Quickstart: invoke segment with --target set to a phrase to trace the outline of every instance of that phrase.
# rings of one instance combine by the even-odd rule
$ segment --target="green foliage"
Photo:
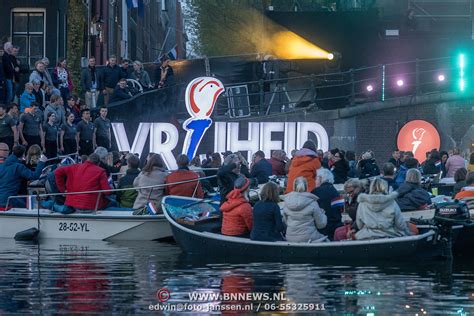
[[[84,31],[86,27],[86,12],[82,0],[69,0],[68,7],[67,34],[67,55],[68,69],[72,77],[75,92],[77,93],[80,86],[81,56],[82,57],[85,49],[84,44]]]

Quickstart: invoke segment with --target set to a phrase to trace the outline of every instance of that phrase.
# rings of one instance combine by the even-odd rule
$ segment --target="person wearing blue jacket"
[[[253,156],[253,163],[252,165],[250,174],[251,178],[256,178],[259,184],[267,183],[269,180],[269,178],[272,174],[272,165],[265,159],[265,155],[263,151],[257,151]]]
[[[18,195],[22,179],[31,180],[35,180],[39,178],[44,167],[47,157],[41,154],[40,160],[34,172],[27,168],[20,160],[25,155],[25,147],[21,145],[17,145],[13,147],[12,154],[7,158],[3,164],[0,164],[0,209],[5,210],[9,196],[13,196]],[[9,206],[23,207],[25,206],[24,201],[14,199],[10,201]]]

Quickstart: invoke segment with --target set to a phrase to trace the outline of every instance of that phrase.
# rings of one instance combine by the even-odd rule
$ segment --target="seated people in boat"
[[[347,222],[345,226],[339,227],[335,230],[334,235],[334,240],[337,241],[343,240],[350,239],[352,235],[357,231],[356,219],[358,204],[357,199],[360,193],[366,192],[365,186],[369,184],[366,179],[360,180],[356,178],[352,178],[345,182],[344,186],[344,190],[346,194],[344,209],[345,213],[350,217],[350,222],[346,217]]]
[[[281,176],[285,176],[286,174],[286,167],[288,160],[285,151],[281,150],[274,150],[271,155],[271,159],[268,160],[272,167],[272,175]]]
[[[327,226],[319,230],[322,234],[326,235],[331,240],[333,240],[334,232],[337,228],[343,226],[341,216],[344,205],[344,199],[335,188],[333,184],[334,182],[334,177],[330,170],[323,168],[317,169],[316,184],[316,188],[310,192],[318,197],[318,204],[320,208],[324,210],[327,218]]]
[[[256,178],[258,182],[258,184],[263,184],[268,182],[269,178],[272,174],[272,166],[265,157],[265,153],[263,151],[259,150],[253,155],[252,160],[251,172],[250,173],[251,178]]]
[[[434,149],[429,152],[429,157],[424,163],[422,167],[423,174],[426,175],[435,175],[440,173],[441,171],[441,166],[442,166],[440,153],[438,150]]]
[[[138,157],[133,154],[128,154],[127,159],[127,167],[126,174],[119,179],[118,185],[118,189],[132,188],[130,190],[122,191],[117,191],[117,201],[121,207],[126,208],[132,208],[138,194],[138,193],[133,187],[133,182],[140,172],[139,168],[140,160]]]
[[[105,170],[99,167],[100,159],[97,154],[91,154],[86,162],[58,168],[54,172],[57,186],[60,192],[79,192],[88,191],[111,190]],[[76,210],[87,211],[104,209],[108,206],[109,201],[106,197],[111,192],[102,192],[99,197],[99,193],[70,194],[66,196],[65,205],[70,208],[65,213]]]
[[[462,189],[462,188],[466,186],[466,180],[468,172],[469,171],[465,168],[460,168],[455,172],[454,179],[455,183],[453,189],[453,198],[455,197],[457,193],[459,193]]]
[[[279,186],[273,182],[267,182],[262,188],[260,194],[261,200],[256,203],[253,209],[253,225],[250,237],[252,240],[263,241],[280,241],[284,240],[283,236],[286,229],[282,221],[282,217],[278,203],[280,201],[279,196]]]
[[[150,202],[154,203],[155,207],[159,210],[161,210],[161,201],[164,194],[164,185],[167,174],[164,168],[164,163],[162,157],[158,154],[153,153],[148,157],[146,165],[135,179],[132,185],[136,188],[139,187],[154,186],[161,185],[161,186],[150,188],[138,189],[138,194],[133,206],[134,209],[140,209],[146,206]]]
[[[317,155],[316,150],[316,146],[314,142],[308,139],[303,145],[302,150],[297,151],[294,156],[291,163],[288,174],[288,184],[286,190],[286,194],[294,190],[293,185],[296,178],[301,176],[305,178],[307,182],[308,186],[307,185],[308,192],[311,192],[315,187],[316,170],[321,167],[321,163]]]
[[[390,162],[386,162],[382,167],[382,175],[383,173],[382,179],[386,181],[388,183],[389,187],[389,191],[392,192],[398,189],[398,185],[395,180],[395,166]]]
[[[7,158],[9,154],[9,146],[5,143],[0,143],[0,164],[4,163]]]
[[[398,205],[395,200],[398,194],[397,192],[388,193],[388,185],[386,181],[379,178],[373,180],[370,186],[369,194],[361,193],[358,198],[359,206],[358,206],[356,222],[358,230],[354,237],[359,240],[389,237],[398,237],[412,235]]]
[[[431,204],[431,199],[429,193],[421,187],[421,174],[419,170],[415,169],[409,169],[407,172],[405,182],[401,184],[397,190],[398,195],[397,202],[399,206],[402,211],[411,211],[425,208]]]
[[[461,200],[466,202],[468,205],[469,209],[474,209],[474,172],[471,172],[467,175],[466,180],[466,186],[462,188],[460,192],[456,194],[455,199]]]
[[[303,177],[297,177],[294,181],[292,186],[295,190],[285,195],[284,202],[284,211],[283,213],[287,227],[286,234],[287,241],[292,242],[313,242],[325,236],[319,232],[318,229],[323,229],[327,223],[327,217],[318,205],[318,197],[308,191],[308,185],[307,180]]]
[[[418,168],[419,162],[416,158],[410,157],[409,157],[405,159],[404,163],[400,166],[400,170],[399,170],[395,179],[395,181],[399,186],[403,183],[405,182],[406,175],[408,170],[410,169],[414,169]]]
[[[39,178],[47,160],[46,156],[42,155],[38,164],[34,172],[30,170],[22,163],[20,159],[23,159],[25,152],[25,147],[21,145],[15,145],[12,150],[12,154],[6,159],[4,163],[0,164],[0,211],[5,209],[9,197],[12,196],[18,195],[19,190],[23,179],[30,180],[35,180]],[[12,199],[8,206],[25,207],[25,201],[16,199]]]
[[[100,158],[100,162],[99,166],[105,170],[108,177],[113,173],[119,173],[120,171],[120,167],[118,166],[112,165],[112,163],[109,164],[109,153],[105,147],[100,146],[95,149],[94,153],[96,153]]]
[[[168,184],[165,189],[165,193],[168,195],[172,195],[192,197],[203,198],[204,196],[203,190],[201,184],[198,179],[199,179],[199,175],[195,172],[189,169],[189,159],[187,155],[182,154],[177,157],[176,162],[178,166],[178,170],[171,173],[166,177],[165,183]],[[197,180],[192,182],[186,182],[191,180]],[[178,183],[180,182],[184,182],[186,183]]]
[[[220,209],[222,213],[222,224],[221,233],[224,235],[242,237],[248,237],[252,229],[253,222],[252,213],[252,208],[249,202],[248,191],[249,193],[250,180],[240,175],[235,181],[233,190],[227,194],[227,200],[221,205]]]
[[[220,193],[220,204],[222,205],[227,199],[227,195],[234,189],[234,185],[235,181],[239,176],[240,172],[240,160],[238,155],[231,153],[225,157],[222,167],[218,170],[217,177]]]

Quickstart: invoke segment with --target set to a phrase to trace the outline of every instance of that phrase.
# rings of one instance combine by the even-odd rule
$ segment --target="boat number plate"
[[[89,232],[88,225],[88,223],[84,223],[70,222],[69,223],[63,222],[59,222],[59,231],[81,232]]]

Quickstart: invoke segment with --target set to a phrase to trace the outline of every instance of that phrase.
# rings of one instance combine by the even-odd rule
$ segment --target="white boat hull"
[[[48,210],[40,210],[39,221],[39,239],[46,239],[52,238],[63,239],[73,239],[106,240],[110,241],[117,240],[154,240],[172,237],[170,225],[163,215],[134,215],[129,211],[101,211],[91,214],[83,214],[75,213],[66,215],[52,212]],[[6,212],[0,212],[0,238],[13,238],[16,233],[38,226],[38,212],[22,209],[13,209]]]

